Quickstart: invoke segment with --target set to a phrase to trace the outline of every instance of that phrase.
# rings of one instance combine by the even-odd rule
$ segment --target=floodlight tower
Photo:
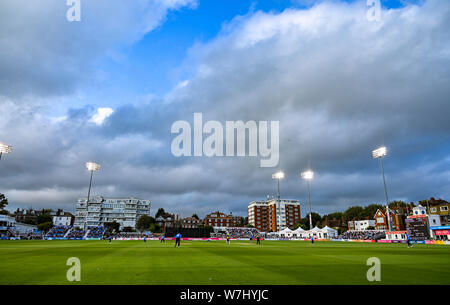
[[[285,176],[284,172],[280,171],[273,174],[272,175],[272,179],[276,179],[277,181],[278,188],[277,199],[278,215],[277,219],[278,218],[277,230],[278,232],[281,227],[281,213],[280,190],[280,180],[284,178]]]
[[[301,177],[307,182],[308,194],[308,201],[310,213],[309,213],[310,231],[312,228],[312,212],[311,205],[310,186],[310,182],[313,178],[314,176],[314,172],[310,170],[306,171],[301,173]]]
[[[100,165],[96,163],[92,162],[86,162],[86,167],[90,172],[90,181],[89,186],[87,199],[86,204],[86,210],[85,223],[84,227],[85,231],[87,230],[88,212],[88,208],[89,204],[91,187],[92,183],[93,172],[96,171],[98,171],[100,169]]]
[[[12,152],[13,147],[11,146],[0,142],[0,161],[3,153],[8,154]]]
[[[389,202],[386,184],[384,170],[383,161],[383,157],[387,155],[387,148],[383,146],[379,148],[372,151],[372,155],[374,159],[378,159],[380,160],[380,164],[382,171],[382,176],[385,194],[386,204],[386,210],[388,223],[388,227],[389,231],[392,231],[392,227],[391,222],[389,210]]]

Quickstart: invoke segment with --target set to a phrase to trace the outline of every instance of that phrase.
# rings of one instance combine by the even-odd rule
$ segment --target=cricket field
[[[261,246],[247,241],[232,241],[230,245],[223,241],[182,241],[181,248],[174,248],[174,241],[167,241],[164,245],[157,241],[111,241],[51,241],[36,240],[32,241],[0,241],[0,284],[171,284],[210,285],[221,284],[284,285],[312,284],[316,285],[335,284],[350,284],[363,285],[386,284],[450,284],[450,246],[438,245],[415,245],[410,249],[404,244],[387,244],[332,242],[318,242],[314,244],[304,241],[263,241]],[[67,260],[73,256],[80,260],[80,282],[69,282],[66,275],[71,266],[67,266]],[[380,282],[369,282],[366,275],[371,266],[367,266],[367,260],[373,256],[380,260]]]

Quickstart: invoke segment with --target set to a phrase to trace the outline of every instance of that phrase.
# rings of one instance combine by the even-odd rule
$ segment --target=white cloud
[[[101,125],[104,123],[105,119],[109,117],[113,114],[114,110],[111,108],[106,107],[102,107],[97,109],[97,113],[93,115],[90,121],[96,124],[97,125]]]

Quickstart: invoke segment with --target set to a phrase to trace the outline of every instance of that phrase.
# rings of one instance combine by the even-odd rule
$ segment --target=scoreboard
[[[428,218],[426,217],[422,217],[418,218],[409,218],[405,220],[406,222],[407,231],[411,239],[412,240],[416,240],[420,241],[430,239],[430,234],[428,226]]]

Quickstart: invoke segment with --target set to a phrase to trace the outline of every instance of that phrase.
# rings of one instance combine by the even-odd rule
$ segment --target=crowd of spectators
[[[43,239],[43,235],[42,233],[38,233],[32,232],[34,233],[28,233],[25,237],[25,239],[32,240],[39,240]]]
[[[105,228],[102,226],[97,226],[95,227],[89,227],[89,232],[88,230],[87,238],[102,238],[105,232]]]
[[[338,236],[338,239],[345,239],[366,240],[373,240],[384,239],[385,237],[385,231],[379,230],[366,230],[362,231],[350,230]]]
[[[225,229],[225,231],[213,233],[211,233],[211,237],[224,238],[228,235],[232,238],[249,238],[252,236],[256,237],[256,235],[260,233],[259,232],[256,228],[235,227],[229,227]]]
[[[68,238],[69,239],[79,239],[83,238],[86,233],[87,232],[83,230],[79,230],[71,229],[73,230],[69,233]]]
[[[46,237],[56,238],[60,238],[64,237],[67,232],[71,227],[69,226],[54,226],[46,235]]]
[[[152,234],[148,235],[142,233],[134,232],[122,232],[117,234],[116,234],[112,236],[114,239],[127,238],[144,238],[145,236],[150,237],[152,237]]]
[[[9,229],[5,230],[5,231],[1,233],[0,238],[0,239],[4,240],[8,239],[12,237],[16,237],[16,236],[15,232],[11,229]]]

